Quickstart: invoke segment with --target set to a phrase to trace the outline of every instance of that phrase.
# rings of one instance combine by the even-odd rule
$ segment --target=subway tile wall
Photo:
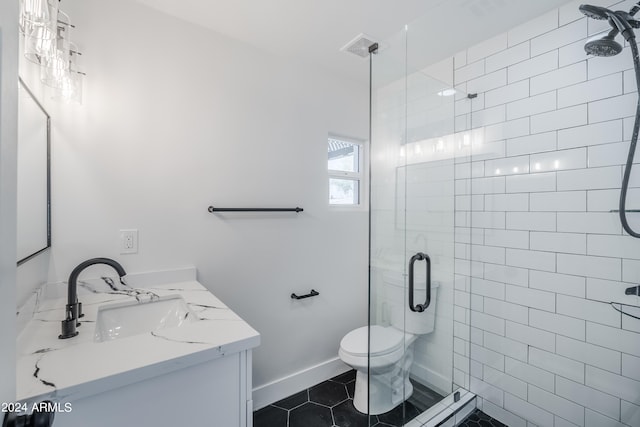
[[[640,426],[640,321],[620,314],[608,303],[613,302],[640,305],[640,298],[623,294],[625,288],[640,283],[640,241],[623,233],[616,214],[608,211],[617,208],[623,170],[631,137],[637,98],[631,53],[628,44],[619,56],[608,58],[587,57],[582,48],[587,39],[608,29],[607,22],[589,20],[577,11],[582,1],[574,1],[509,31],[459,53],[454,58],[454,83],[464,93],[479,93],[473,100],[459,95],[456,101],[456,132],[473,135],[471,155],[455,158],[455,259],[456,284],[454,380],[479,395],[481,408],[491,416],[513,427],[538,426]],[[640,164],[631,183],[627,208],[640,208]],[[635,2],[594,1],[598,4],[627,11]],[[640,229],[640,214],[629,214],[632,227]]]

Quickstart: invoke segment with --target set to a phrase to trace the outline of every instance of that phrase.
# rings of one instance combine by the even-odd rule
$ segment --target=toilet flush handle
[[[409,308],[414,312],[423,312],[429,307],[431,299],[431,261],[429,256],[423,253],[419,252],[412,256],[409,263],[409,278],[408,276],[409,284]],[[426,260],[426,299],[424,304],[420,304],[414,305],[414,265],[416,261],[421,261]]]

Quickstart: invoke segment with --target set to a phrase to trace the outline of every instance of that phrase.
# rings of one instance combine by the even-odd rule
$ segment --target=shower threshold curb
[[[447,396],[441,401],[408,423],[405,427],[424,427],[451,426],[455,426],[469,415],[476,407],[475,394],[462,388],[461,387]],[[460,399],[454,403],[454,394],[460,392]]]

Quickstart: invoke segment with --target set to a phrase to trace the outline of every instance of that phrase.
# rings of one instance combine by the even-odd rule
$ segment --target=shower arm
[[[606,10],[606,15],[608,20],[610,24],[613,28],[617,28],[620,33],[626,41],[630,43],[632,39],[635,39],[635,34],[632,28],[637,28],[638,21],[632,19],[629,13],[622,11],[612,11]]]

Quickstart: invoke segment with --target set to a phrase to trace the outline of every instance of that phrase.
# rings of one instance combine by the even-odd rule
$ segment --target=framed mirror
[[[26,85],[23,80],[19,78],[18,117],[17,174],[17,262],[18,266],[44,251],[51,246],[50,166],[50,116]]]

